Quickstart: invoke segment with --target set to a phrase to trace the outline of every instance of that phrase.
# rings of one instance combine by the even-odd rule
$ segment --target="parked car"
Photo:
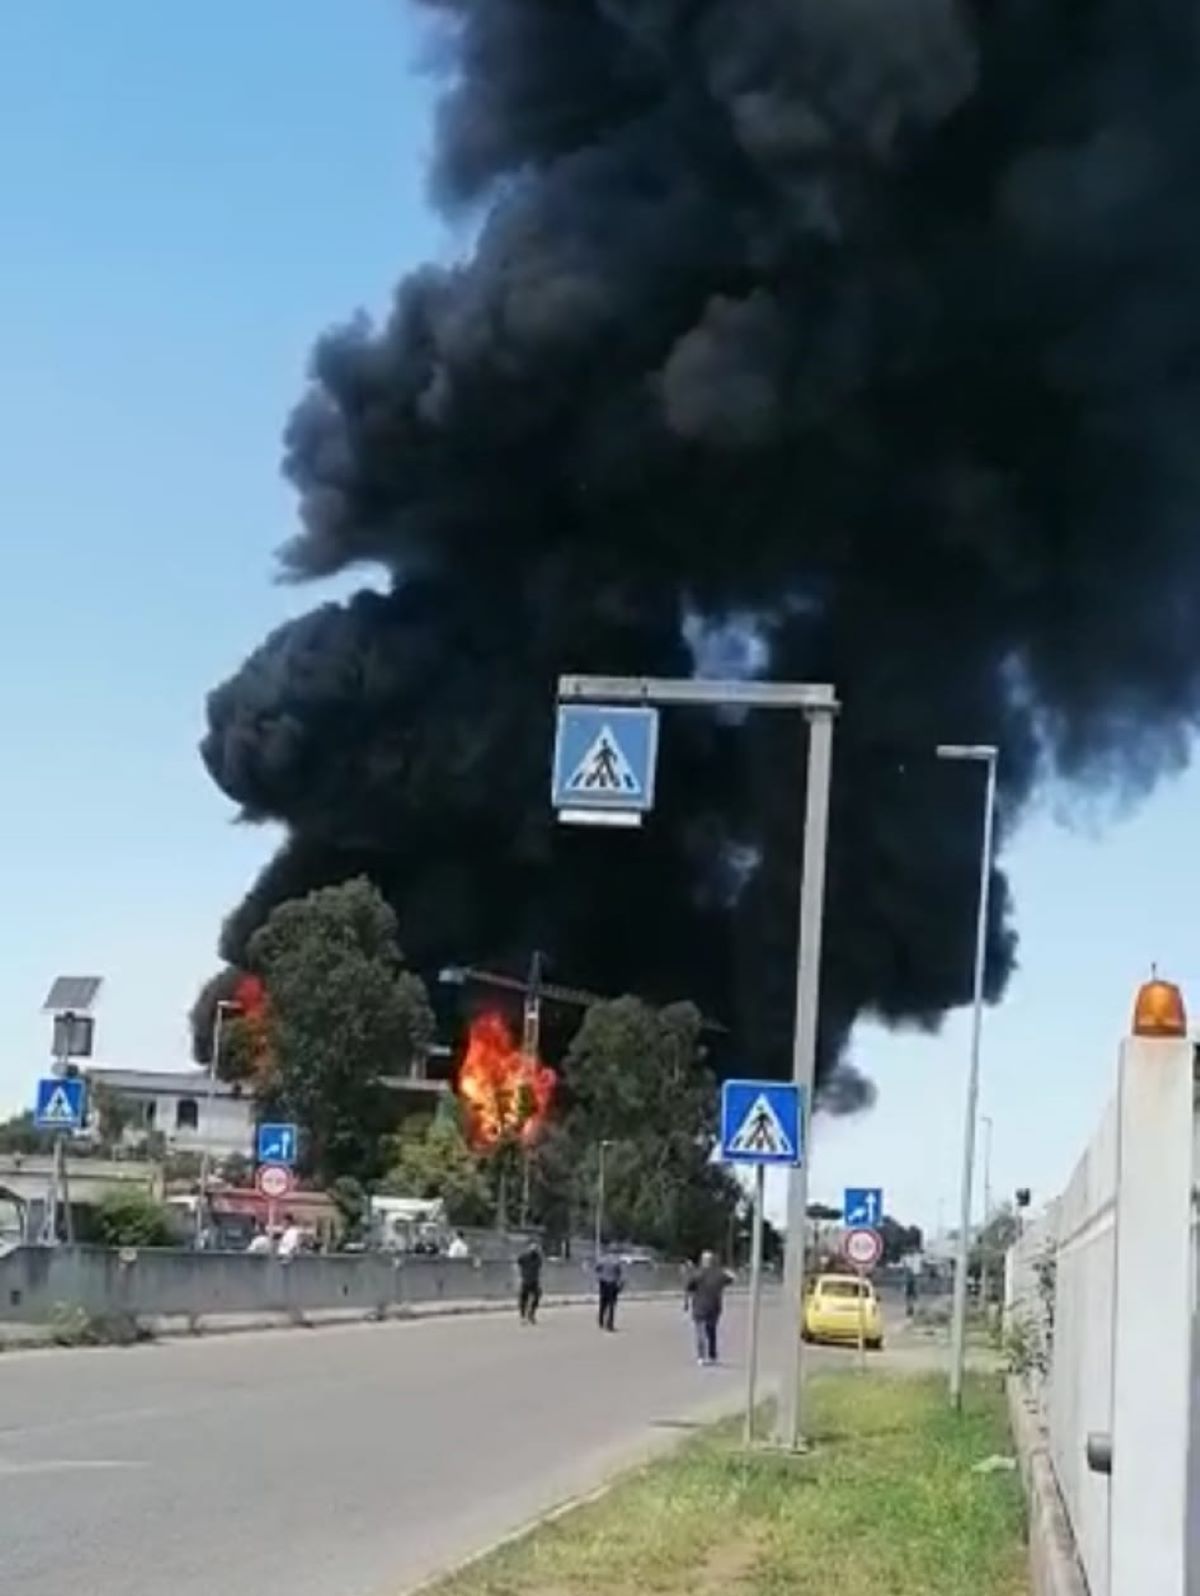
[[[879,1300],[871,1283],[854,1275],[824,1274],[817,1277],[805,1305],[803,1336],[806,1341],[819,1342],[857,1343],[861,1331],[866,1345],[875,1351],[883,1346],[883,1323]]]

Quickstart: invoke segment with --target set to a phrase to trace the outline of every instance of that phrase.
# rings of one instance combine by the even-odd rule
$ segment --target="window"
[[[191,1098],[182,1098],[177,1101],[175,1122],[177,1130],[195,1130],[198,1126],[198,1102]]]

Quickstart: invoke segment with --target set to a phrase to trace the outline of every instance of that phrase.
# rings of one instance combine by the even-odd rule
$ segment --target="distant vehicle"
[[[444,1203],[439,1199],[429,1199],[377,1196],[370,1201],[370,1236],[372,1245],[386,1251],[434,1255],[445,1251],[453,1234],[448,1224]]]
[[[857,1343],[861,1322],[865,1344],[875,1351],[883,1346],[883,1323],[879,1301],[871,1282],[853,1275],[824,1274],[817,1277],[805,1305],[803,1337],[810,1342]]]
[[[655,1253],[650,1248],[636,1247],[621,1252],[620,1259],[624,1267],[654,1267],[659,1261]]]

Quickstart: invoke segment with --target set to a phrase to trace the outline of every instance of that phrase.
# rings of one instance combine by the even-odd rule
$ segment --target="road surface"
[[[713,1371],[694,1366],[688,1321],[676,1301],[624,1304],[619,1334],[602,1335],[585,1309],[549,1310],[534,1330],[497,1315],[224,1337],[135,1348],[7,1354],[0,1358],[0,1589],[30,1596],[390,1596],[507,1532],[694,1420],[736,1405],[742,1388],[740,1304],[727,1315],[728,1366]]]

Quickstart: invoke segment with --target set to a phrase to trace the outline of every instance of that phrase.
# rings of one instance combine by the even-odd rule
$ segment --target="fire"
[[[516,1045],[503,1017],[493,1011],[478,1016],[471,1025],[467,1049],[459,1070],[457,1091],[464,1115],[468,1140],[479,1150],[491,1150],[507,1137],[515,1137],[527,1145],[535,1140],[548,1114],[557,1078],[555,1072],[534,1056],[527,1056]]]
[[[234,999],[248,1041],[255,1074],[263,1078],[270,1073],[272,1062],[270,1040],[270,1016],[268,996],[264,982],[256,975],[247,973],[241,976],[234,991]]]

